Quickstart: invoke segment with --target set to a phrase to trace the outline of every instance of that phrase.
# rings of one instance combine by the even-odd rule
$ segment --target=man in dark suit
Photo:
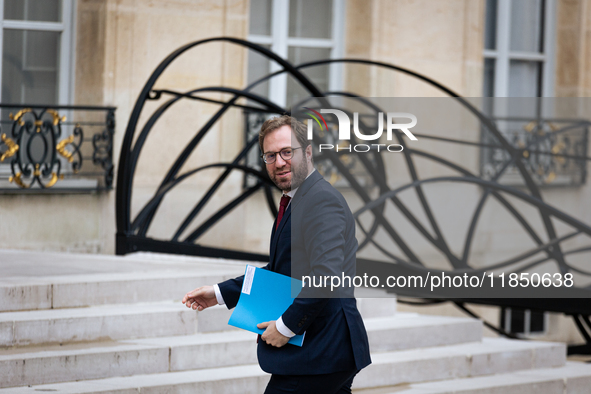
[[[352,278],[355,274],[357,244],[354,219],[342,195],[335,189],[313,168],[312,147],[307,139],[305,126],[292,117],[283,116],[267,120],[263,125],[259,137],[259,142],[269,176],[283,193],[278,217],[272,229],[269,264],[264,269],[300,279],[304,276],[318,277],[347,275]],[[273,374],[265,393],[295,392],[300,393],[349,393],[354,376],[358,371],[371,363],[367,335],[351,288],[340,288],[337,297],[326,288],[319,289],[305,285],[299,296],[277,321],[263,322],[257,326],[265,329],[258,344],[258,358],[261,369]],[[212,305],[224,304],[230,309],[237,305],[243,282],[242,276],[211,286],[200,287],[186,294],[183,300],[186,306],[200,311]],[[303,347],[286,345],[290,337],[306,332]]]

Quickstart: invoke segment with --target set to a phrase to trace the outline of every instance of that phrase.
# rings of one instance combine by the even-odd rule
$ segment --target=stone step
[[[409,313],[399,313],[395,317],[366,319],[365,323],[372,353],[432,346],[448,345],[473,341],[480,341],[482,329],[481,322],[473,319],[447,317],[425,316]],[[128,341],[137,344],[152,346],[163,346],[171,349],[171,370],[176,371],[211,367],[213,365],[220,366],[235,365],[241,363],[256,362],[256,334],[240,330],[235,332],[229,331],[225,332],[160,338],[150,338]],[[417,333],[429,336],[431,344],[420,338]],[[207,354],[207,357],[194,358],[194,354]],[[248,358],[249,351],[253,358]],[[230,342],[231,346],[226,345]]]
[[[384,318],[364,319],[372,352],[380,352],[448,345],[471,342],[479,342],[482,338],[482,322],[476,319],[439,316],[431,316],[414,313],[398,313],[392,318]]]
[[[372,364],[357,376],[354,387],[358,389],[381,386],[388,386],[436,380],[467,378],[475,376],[536,368],[546,368],[564,366],[565,347],[561,344],[486,339],[480,343],[467,344],[374,354]],[[223,393],[259,393],[263,391],[269,377],[256,365],[234,366],[165,373],[158,373],[73,382],[25,386],[0,389],[0,393],[7,392],[16,393],[32,393],[42,391],[57,391],[63,393],[125,393],[139,390],[143,393],[178,392]],[[72,372],[72,378],[80,379]],[[586,376],[591,376],[591,370]]]
[[[42,349],[34,348],[15,348],[4,351],[0,350],[0,370],[5,377],[0,383],[0,387],[5,387],[66,381],[68,376],[73,376],[80,380],[139,374],[198,369],[256,363],[256,334],[241,330],[178,336],[140,339],[112,342],[46,347]],[[371,347],[373,353],[381,351],[403,349],[422,346],[427,342],[421,341],[420,334],[429,338],[430,346],[457,343],[470,339],[475,341],[480,340],[481,322],[471,319],[428,316],[422,316],[415,314],[401,313],[392,318],[377,318],[365,320]],[[88,368],[95,364],[98,368]]]
[[[135,302],[155,302],[171,300],[181,300],[185,293],[197,287],[216,283],[240,275],[244,272],[244,263],[212,263],[210,259],[198,260],[194,263],[147,262],[140,262],[119,257],[122,269],[127,268],[128,272],[119,272],[111,267],[112,260],[117,258],[110,256],[103,257],[107,261],[97,260],[95,256],[78,256],[80,265],[91,264],[97,271],[83,274],[73,273],[58,275],[30,276],[25,277],[19,276],[0,278],[0,312],[13,311],[55,309],[115,304],[127,304]],[[101,272],[101,266],[106,264],[112,272]]]
[[[58,392],[64,394],[76,394],[99,393],[125,394],[142,392],[142,394],[181,393],[219,394],[224,393],[263,393],[270,377],[271,376],[260,370],[259,365],[239,366],[188,371],[138,375],[126,377],[116,377],[104,379],[15,387],[0,389],[0,393],[12,393],[16,394],[27,393],[39,394],[39,392],[48,391]]]
[[[383,317],[390,317],[395,315],[397,310],[397,300],[395,295],[389,294],[379,291],[370,292],[362,291],[356,291],[355,295],[357,299],[357,307],[364,319]]]
[[[372,364],[360,372],[355,381],[357,388],[379,387],[419,382],[461,378],[510,372],[511,371],[563,366],[566,361],[566,346],[561,343],[510,340],[497,338],[484,338],[482,342],[381,353],[372,354]]]
[[[588,394],[591,390],[591,365],[578,362],[568,362],[563,367],[520,371],[504,374],[434,382],[412,384],[406,388],[400,387],[393,387],[389,390],[380,390],[381,393],[404,394],[521,394],[525,393],[548,394],[566,393],[571,394]],[[374,390],[357,390],[356,394],[375,392]]]
[[[198,319],[198,313],[187,308],[180,302],[164,302],[126,305],[112,305],[65,309],[19,312],[6,312],[0,314],[0,346],[18,346],[110,340],[192,334],[220,329],[221,322],[225,319],[225,328],[231,312],[222,306],[211,307],[208,319]]]
[[[202,275],[191,278],[179,278],[177,273],[168,273],[169,277],[155,279],[154,272],[144,275],[145,282],[140,286],[141,279],[136,281],[123,279],[117,282],[107,281],[103,282],[97,281],[84,283],[74,282],[63,285],[70,290],[60,290],[60,285],[52,285],[53,302],[63,300],[58,305],[63,308],[7,312],[0,313],[0,346],[23,346],[47,343],[94,341],[107,338],[111,339],[138,338],[154,336],[182,335],[198,332],[209,332],[233,329],[227,325],[231,312],[225,306],[216,306],[205,311],[204,317],[196,327],[197,315],[179,302],[185,293],[178,290],[184,281],[185,288],[191,289],[201,284],[217,282],[227,275]],[[359,299],[359,308],[364,317],[394,316],[396,308],[396,298],[391,298]],[[178,297],[178,301],[159,302],[136,304],[116,304],[100,305],[106,302],[124,301],[133,302],[139,298],[145,301],[155,297],[143,297],[137,296],[142,292],[146,294],[153,293],[173,298],[173,291]],[[81,308],[67,308],[78,304],[85,305],[90,303],[99,305]],[[129,298],[106,296],[117,293],[129,296]],[[83,300],[76,302],[69,299],[78,297]]]
[[[22,311],[85,307],[92,306],[181,300],[185,293],[197,287],[217,283],[243,274],[246,264],[263,265],[259,263],[231,261],[182,256],[173,256],[150,253],[140,253],[124,257],[114,256],[55,254],[46,255],[33,252],[12,253],[12,251],[0,250],[0,258],[6,257],[19,267],[5,267],[9,274],[0,279],[0,312]],[[365,318],[393,316],[396,311],[396,297],[382,291],[371,289],[358,289],[357,293],[359,310]],[[35,263],[41,268],[37,276],[33,266],[28,270],[21,268]],[[46,273],[43,268],[50,263],[54,269]]]
[[[39,349],[18,348],[0,352],[0,388],[58,382],[66,382],[70,380],[84,380],[188,370],[239,365],[256,364],[256,334],[240,330],[217,333],[201,334],[132,341],[111,341],[98,343],[43,347]]]
[[[169,371],[169,348],[163,347],[112,342],[106,343],[94,344],[92,348],[68,345],[62,346],[45,346],[34,353],[32,349],[27,349],[31,353],[20,353],[20,349],[12,349],[8,351],[0,351],[0,388],[76,380],[95,379],[116,376],[128,376],[142,374],[162,373]]]
[[[0,313],[0,346],[23,346],[47,343],[59,343],[102,340],[107,339],[116,340],[120,339],[192,334],[198,332],[207,332],[228,330],[234,328],[226,325],[232,312],[224,306],[215,306],[200,313],[188,309],[179,301],[174,301],[155,303],[106,305],[78,308],[9,312]],[[389,310],[380,304],[390,304],[390,310],[395,307],[395,299],[374,300],[366,299],[359,304],[365,316],[379,316]]]

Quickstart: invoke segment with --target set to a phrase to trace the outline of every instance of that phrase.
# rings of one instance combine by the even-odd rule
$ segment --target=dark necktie
[[[276,229],[281,221],[284,214],[291,198],[292,197],[286,196],[288,195],[283,195],[281,198],[280,203],[276,224]]]

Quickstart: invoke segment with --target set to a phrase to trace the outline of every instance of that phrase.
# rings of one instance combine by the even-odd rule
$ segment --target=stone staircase
[[[23,252],[0,250],[0,389],[0,393],[36,393],[40,392],[89,393],[262,393],[269,378],[257,365],[255,335],[226,325],[231,312],[224,307],[214,307],[199,313],[188,309],[179,302],[187,291],[201,285],[214,283],[244,273],[244,263],[223,260],[144,254],[123,257]],[[360,297],[358,304],[365,321],[371,345],[373,363],[356,377],[354,387],[358,394],[391,393],[591,393],[591,365],[566,362],[565,344],[483,338],[481,322],[467,318],[438,317],[396,312],[396,300],[392,298],[369,299]]]

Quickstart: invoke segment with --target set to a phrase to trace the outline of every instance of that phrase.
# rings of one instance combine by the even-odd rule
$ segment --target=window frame
[[[505,332],[514,334],[519,337],[524,338],[542,337],[548,334],[549,328],[549,315],[547,311],[542,311],[543,331],[531,331],[531,316],[532,310],[528,309],[523,309],[524,317],[524,332],[512,331],[513,315],[513,310],[519,311],[519,308],[501,307],[500,312],[503,316],[499,319],[504,321],[504,325],[501,327]]]
[[[4,29],[60,32],[60,51],[59,56],[58,87],[58,95],[56,105],[66,105],[70,104],[73,97],[74,86],[73,70],[75,70],[74,61],[74,38],[76,2],[73,0],[62,0],[61,22],[30,21],[12,20],[4,20],[4,0],[0,0],[0,54],[3,55],[4,33]],[[2,80],[2,73],[3,61],[0,61],[0,84]],[[0,102],[3,102],[2,93],[0,89]]]
[[[495,63],[494,72],[493,97],[509,97],[509,82],[510,62],[513,60],[536,61],[541,63],[542,71],[541,84],[541,97],[554,97],[555,61],[556,17],[556,0],[542,0],[544,11],[542,29],[543,52],[539,53],[510,50],[511,36],[511,2],[516,0],[497,0],[495,33],[496,49],[483,49],[484,60],[493,58]],[[487,18],[485,14],[485,24]]]
[[[248,34],[248,40],[254,43],[271,46],[271,50],[284,59],[288,58],[289,47],[326,48],[331,49],[330,58],[343,58],[344,48],[344,32],[346,0],[333,0],[332,7],[332,24],[331,39],[313,38],[297,38],[289,37],[289,0],[273,0],[271,14],[271,36]],[[269,80],[268,98],[282,107],[286,107],[287,99],[287,74],[283,73]],[[343,64],[331,63],[329,67],[329,91],[341,90],[343,85]],[[271,60],[269,74],[281,70],[281,66],[275,62]]]

